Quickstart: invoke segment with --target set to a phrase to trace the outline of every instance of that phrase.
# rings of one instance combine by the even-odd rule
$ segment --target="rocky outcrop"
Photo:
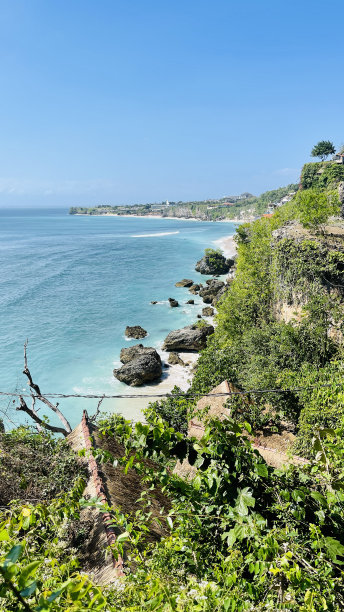
[[[193,294],[197,294],[200,289],[201,288],[199,284],[194,284],[189,288],[189,292],[191,292]]]
[[[210,279],[206,281],[206,286],[202,288],[199,292],[200,297],[202,297],[204,303],[209,304],[213,304],[217,297],[220,291],[222,291],[225,287],[225,283],[216,279]]]
[[[185,366],[185,364],[184,362],[176,352],[171,352],[168,359],[168,363],[171,365],[178,365]]]
[[[175,330],[169,333],[164,342],[163,349],[169,351],[198,351],[203,349],[206,345],[208,336],[214,333],[214,328],[210,325],[203,325],[193,324],[195,325],[188,326],[178,330]]]
[[[153,347],[145,347],[141,344],[128,348],[124,348],[121,350],[120,359],[124,365],[120,368],[114,370],[113,372],[115,377],[122,382],[131,386],[139,386],[146,383],[160,378],[162,371],[162,365],[160,356]]]
[[[185,303],[188,304],[192,304],[193,305],[194,304],[194,300],[192,299],[189,300]]]
[[[157,304],[157,301],[153,300],[155,301],[151,301],[152,306],[153,305]]]
[[[178,301],[173,298],[168,298],[168,302],[169,301],[171,307],[178,307],[179,305]]]
[[[136,326],[127,326],[125,332],[125,336],[126,336],[130,338],[139,339],[143,338],[147,336],[147,331],[142,328],[142,327],[138,325]]]
[[[204,307],[202,310],[202,315],[205,316],[213,316],[214,314],[214,310],[213,308],[208,306],[209,307]]]
[[[225,274],[229,272],[230,268],[234,266],[234,259],[226,259],[222,254],[212,250],[210,253],[206,253],[202,259],[198,261],[194,269],[202,274],[212,275],[216,275]]]
[[[341,205],[341,216],[344,217],[344,182],[340,182],[338,186],[338,194]]]
[[[189,279],[182,279],[182,280],[176,283],[175,284],[176,287],[191,287],[193,284],[193,280]]]

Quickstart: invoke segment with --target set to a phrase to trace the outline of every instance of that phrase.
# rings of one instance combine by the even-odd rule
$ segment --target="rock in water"
[[[210,325],[201,325],[193,324],[195,325],[188,326],[178,330],[175,330],[169,333],[164,342],[163,349],[169,351],[187,351],[189,350],[198,351],[205,348],[208,336],[214,333],[214,328]]]
[[[209,304],[213,303],[213,301],[217,296],[221,290],[225,287],[225,283],[216,279],[210,279],[206,281],[206,286],[200,290],[199,295],[203,298],[203,302]]]
[[[210,253],[206,253],[202,259],[198,261],[194,269],[202,274],[226,274],[229,270],[235,263],[233,259],[226,259],[222,254],[215,251],[211,251]]]
[[[168,359],[168,363],[171,365],[178,365],[185,366],[185,364],[178,354],[179,353],[171,352]]]
[[[191,287],[193,285],[193,281],[190,279],[182,279],[182,280],[176,283],[175,284],[176,287]]]
[[[134,359],[145,354],[152,354],[157,352],[153,347],[145,347],[141,344],[137,344],[133,346],[128,348],[122,348],[120,354],[120,360],[123,364],[128,363]]]
[[[196,295],[197,293],[200,289],[200,285],[198,284],[194,284],[189,288],[189,292],[191,292],[191,293]]]
[[[113,371],[115,377],[122,382],[132,386],[139,386],[146,383],[160,378],[162,371],[162,365],[160,356],[153,347],[143,347],[143,345],[136,345],[133,347],[121,349],[120,361],[125,364],[120,368]]]
[[[193,305],[194,304],[194,300],[192,299],[189,300],[185,303],[188,304],[192,304]]]
[[[138,325],[136,326],[127,326],[125,332],[125,336],[129,337],[130,338],[138,339],[143,338],[147,336],[147,331],[142,328],[142,327]]]
[[[205,316],[213,316],[214,314],[214,309],[211,307],[204,307],[202,310],[202,315]]]
[[[173,298],[168,298],[168,302],[169,301],[171,307],[178,307],[179,305],[178,301]]]
[[[151,301],[152,306],[153,305],[157,304],[157,301]]]

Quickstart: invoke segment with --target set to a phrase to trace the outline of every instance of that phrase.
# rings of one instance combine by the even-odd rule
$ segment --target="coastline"
[[[71,215],[77,217],[98,217],[105,218],[109,217],[130,218],[136,218],[159,219],[175,220],[188,221],[205,222],[212,223],[232,223],[237,224],[250,223],[254,219],[241,219],[235,218],[231,219],[229,218],[216,220],[212,220],[202,219],[195,217],[180,217],[174,216],[152,215],[120,215],[113,213],[101,214],[97,214],[93,215],[89,214],[76,213]]]

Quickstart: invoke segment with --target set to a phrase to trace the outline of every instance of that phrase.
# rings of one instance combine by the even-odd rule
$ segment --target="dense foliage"
[[[327,157],[330,155],[335,153],[335,149],[334,144],[330,141],[319,141],[313,148],[310,154],[314,157],[320,157],[322,161]]]

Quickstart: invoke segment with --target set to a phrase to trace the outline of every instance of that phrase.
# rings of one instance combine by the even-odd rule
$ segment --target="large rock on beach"
[[[133,347],[121,349],[120,361],[125,364],[121,368],[115,369],[113,372],[115,377],[126,384],[132,386],[140,386],[146,383],[160,378],[162,371],[162,365],[160,356],[153,347],[143,347],[143,345],[136,345]]]
[[[193,280],[189,279],[182,279],[182,280],[176,283],[175,284],[176,287],[191,287],[193,284]]]
[[[125,330],[125,336],[129,337],[130,338],[139,339],[143,338],[147,336],[147,331],[142,328],[142,327],[138,325],[136,326],[127,326]]]
[[[185,364],[184,362],[176,352],[172,352],[169,354],[168,363],[171,365],[178,365],[185,366]]]
[[[196,263],[195,270],[202,274],[213,275],[219,275],[228,273],[230,269],[234,264],[234,260],[230,258],[225,258],[222,254],[215,251],[204,255],[201,260]]]
[[[209,317],[214,315],[214,309],[211,307],[207,306],[202,309],[202,314],[203,316],[207,316]]]
[[[214,333],[214,328],[210,325],[201,325],[193,324],[195,325],[188,326],[178,330],[175,330],[169,333],[164,342],[163,349],[169,351],[198,351],[203,349],[206,345],[208,336]]]

